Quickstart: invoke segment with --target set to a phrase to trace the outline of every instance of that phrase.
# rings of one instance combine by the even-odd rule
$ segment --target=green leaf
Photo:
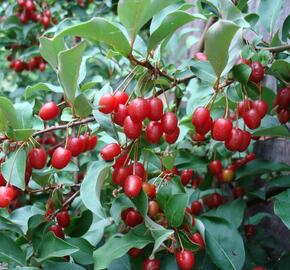
[[[244,246],[242,238],[237,229],[224,219],[216,217],[202,217],[202,221],[205,227],[204,237],[208,254],[214,263],[220,268],[224,270],[241,270],[244,264],[245,260],[245,253]]]
[[[282,137],[289,137],[290,134],[287,128],[281,125],[279,125],[279,126],[267,128],[259,128],[252,133],[253,136],[264,136],[277,137],[275,136]]]
[[[221,217],[225,219],[235,227],[238,228],[241,224],[243,220],[246,204],[244,200],[240,199],[229,202],[229,203],[222,205],[216,209],[214,209],[206,213],[205,216],[212,216]]]
[[[284,175],[282,176],[278,176],[277,178],[271,179],[271,181],[267,183],[265,187],[267,191],[274,189],[281,188],[290,188],[290,179],[289,175]]]
[[[112,163],[106,163],[102,161],[94,161],[90,166],[87,171],[87,173],[82,183],[80,192],[82,200],[85,206],[99,217],[101,218],[105,218],[106,214],[102,206],[100,199],[100,195],[103,184],[107,177]]]
[[[74,25],[65,29],[58,34],[56,39],[64,38],[63,37],[68,35],[73,36],[78,36],[88,40],[95,43],[99,42],[103,42],[112,47],[117,51],[123,55],[128,56],[131,51],[130,45],[126,37],[120,28],[116,25],[103,18],[97,17],[86,22]]]
[[[22,148],[15,151],[17,152],[12,153],[9,157],[5,162],[1,164],[1,170],[4,177],[6,181],[11,183],[12,185],[17,187],[21,189],[21,190],[25,190],[25,178],[26,158],[26,151]]]
[[[137,248],[142,248],[154,241],[152,238],[149,230],[146,230],[146,227],[142,224],[137,226],[130,230],[127,234],[123,236],[117,235],[110,237],[103,246],[96,250],[93,255],[95,264],[94,266],[94,270],[99,270],[107,268],[111,261],[117,258],[119,258],[126,254],[130,248],[134,247]]]
[[[14,129],[13,132],[13,137],[15,141],[28,141],[31,136],[35,131],[34,129]]]
[[[51,232],[47,232],[39,247],[36,260],[39,262],[42,262],[48,259],[56,257],[62,257],[70,255],[78,251],[78,247],[68,243],[65,241],[57,237]]]
[[[148,210],[148,198],[144,191],[142,189],[139,195],[135,198],[131,199],[135,206],[139,211],[144,218],[147,214]]]
[[[7,121],[12,128],[19,128],[20,126],[18,122],[16,111],[11,101],[5,97],[0,97],[0,110]]]
[[[3,261],[8,262],[13,262],[18,264],[22,266],[24,266],[26,261],[25,254],[15,242],[10,238],[6,235],[4,233],[0,232],[0,244],[1,242],[0,249],[0,256]]]
[[[168,200],[165,209],[165,214],[166,218],[172,227],[179,227],[182,223],[184,218],[185,210],[186,207],[188,203],[188,194],[184,194],[183,193],[179,194],[176,194],[171,196]]]
[[[283,24],[282,29],[282,40],[286,42],[288,41],[286,40],[290,38],[290,15],[288,15]]]
[[[168,230],[164,228],[162,229],[153,229],[151,230],[151,234],[154,239],[155,240],[153,249],[152,254],[153,255],[159,248],[163,243],[165,241],[175,232],[172,230]]]
[[[155,14],[159,12],[166,7],[174,3],[178,2],[178,0],[120,0],[118,4],[118,15],[120,19],[121,23],[123,23],[126,28],[132,37],[132,41],[134,41],[138,32]]]
[[[129,257],[127,254],[125,255],[120,258],[113,260],[110,264],[107,269],[110,270],[129,270],[131,269]]]
[[[261,212],[259,213],[258,213],[248,218],[247,222],[249,223],[247,224],[251,224],[256,225],[260,223],[263,219],[267,217],[272,218],[272,215],[268,213],[265,213]]]
[[[178,233],[181,240],[182,244],[185,249],[190,250],[194,252],[195,252],[200,249],[200,246],[197,244],[191,241],[188,236],[184,231],[180,230]]]
[[[56,86],[48,83],[38,83],[32,86],[27,86],[25,90],[25,98],[27,99],[35,95],[40,91],[50,92],[57,93],[63,93],[63,91],[61,87],[60,86]]]
[[[269,69],[269,74],[270,74],[281,79],[283,79],[287,81],[289,81],[290,77],[290,59],[286,59],[286,60],[279,59],[279,60],[274,61],[270,68]]]
[[[121,212],[125,209],[130,207],[134,207],[134,205],[132,202],[128,197],[123,194],[120,195],[120,196],[113,200],[111,210],[110,208],[110,213],[116,224],[119,224],[121,220]]]
[[[233,38],[239,28],[237,25],[229,21],[220,20],[212,26],[210,28],[207,32],[205,38],[205,52],[209,61],[213,67],[217,76],[220,76],[222,72],[227,65],[229,56],[228,51],[230,47]]]
[[[290,202],[290,189],[289,189],[285,191],[276,196],[275,197],[274,208],[274,212],[282,221],[288,228],[289,230],[290,228],[290,216],[289,212]]]
[[[162,159],[162,163],[166,169],[171,170],[173,169],[174,165],[174,157],[172,156],[164,156]]]
[[[236,178],[237,180],[243,178],[269,172],[273,172],[290,171],[290,166],[286,164],[265,160],[254,160],[238,169],[236,173]]]
[[[171,36],[177,29],[186,24],[196,19],[204,19],[204,17],[200,15],[200,16],[190,14],[184,11],[179,10],[171,13],[167,15],[159,26],[150,36],[148,43],[148,51],[155,49],[160,42],[169,36]]]
[[[215,78],[215,73],[212,67],[208,61],[202,61],[192,60],[190,64],[191,71],[199,78],[203,81],[207,82],[212,85],[214,84],[216,77]]]
[[[50,262],[46,264],[45,265],[43,269],[46,270],[84,270],[86,269],[76,264],[71,263],[67,262]]]
[[[58,72],[58,76],[62,85],[66,97],[69,102],[73,103],[77,89],[78,85],[78,79],[79,75],[80,67],[82,60],[83,53],[86,47],[86,43],[82,41],[79,45],[67,50],[63,51],[62,51],[58,54],[59,68]]]
[[[236,80],[246,85],[248,81],[249,77],[251,73],[251,69],[248,65],[244,64],[239,64],[241,65],[235,65],[232,71],[233,71],[233,74]]]
[[[93,264],[93,257],[92,259],[94,247],[86,240],[82,238],[70,238],[66,240],[69,243],[79,248],[79,251],[76,252],[71,255],[73,257],[74,261],[80,264],[85,265]]]
[[[273,34],[274,28],[276,24],[278,17],[281,12],[283,4],[284,1],[282,0],[270,1],[272,0],[261,0],[260,3],[258,10],[258,13],[260,17],[260,21],[266,29],[266,30],[272,34]]]
[[[18,103],[14,104],[14,106],[16,113],[19,125],[20,128],[25,129],[32,128],[32,121],[33,107],[30,103],[26,102],[21,102],[23,103]]]
[[[10,231],[20,234],[20,235],[23,234],[23,233],[19,226],[8,219],[4,218],[5,217],[0,216],[0,231]]]
[[[69,227],[65,228],[65,234],[70,236],[71,237],[79,237],[86,233],[89,229],[91,225],[93,220],[93,216],[91,211],[87,210],[83,212],[82,211],[81,215],[71,218],[71,221]]]
[[[92,106],[88,99],[87,99],[86,95],[85,95],[81,93],[81,94],[76,97],[74,101],[74,108],[77,115],[81,117],[86,117],[90,115],[92,111]]]

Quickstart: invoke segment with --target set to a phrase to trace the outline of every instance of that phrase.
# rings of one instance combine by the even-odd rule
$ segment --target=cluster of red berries
[[[278,120],[279,118],[280,123],[284,124],[288,122],[290,119],[290,87],[284,87],[278,91],[275,99],[273,104],[275,108],[278,115]]]
[[[145,128],[145,136],[148,143],[153,144],[157,144],[160,140],[164,132],[165,134],[165,139],[167,143],[172,144],[177,140],[180,131],[178,125],[178,120],[177,115],[173,112],[163,112],[163,101],[157,97],[153,97],[149,99],[146,99],[139,97],[133,100],[127,105],[128,101],[128,96],[126,92],[117,91],[112,94],[108,93],[101,97],[99,101],[100,111],[106,114],[112,113],[113,122],[118,125],[123,127],[126,137],[132,140],[138,139],[142,133],[142,123],[147,117],[150,121]]]
[[[44,59],[40,56],[36,56],[31,58],[28,62],[23,61],[19,59],[12,59],[12,56],[8,56],[7,60],[10,61],[10,69],[16,71],[14,72],[20,73],[25,70],[32,71],[38,69],[42,72],[44,72],[46,67],[46,63]]]
[[[62,210],[64,211],[59,212],[56,214],[56,218],[57,224],[53,225],[48,228],[48,231],[51,231],[56,236],[60,238],[64,239],[64,233],[63,228],[67,228],[70,224],[70,216],[67,210]]]
[[[32,0],[17,0],[18,8],[16,14],[22,24],[26,24],[30,21],[36,22],[40,22],[42,25],[44,29],[46,29],[50,27],[51,23],[51,15],[52,17],[51,11],[47,9],[43,13],[39,12],[38,14],[37,9],[35,2]]]

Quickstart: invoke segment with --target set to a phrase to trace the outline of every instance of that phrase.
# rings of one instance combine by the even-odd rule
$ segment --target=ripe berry
[[[232,192],[233,194],[233,196],[236,200],[236,198],[243,197],[245,194],[245,190],[241,187],[237,186],[239,187],[235,187]]]
[[[173,133],[169,134],[165,134],[165,139],[168,144],[174,144],[177,140],[179,136],[180,132],[180,130],[178,126],[175,131]]]
[[[125,179],[124,186],[124,191],[127,196],[131,198],[135,198],[136,197],[140,194],[142,187],[142,180],[139,176],[135,175],[130,175]]]
[[[80,144],[82,145],[82,152],[88,151],[87,150],[89,143],[89,134],[87,133],[83,134],[85,135],[81,135],[80,134],[79,139],[81,142]]]
[[[127,103],[128,99],[129,98],[127,93],[123,91],[118,91],[114,94],[116,101],[116,105],[123,104],[123,105]]]
[[[38,62],[37,61],[34,57],[30,59],[28,63],[28,68],[30,71],[34,71],[38,66]]]
[[[197,201],[193,201],[191,205],[191,212],[193,215],[197,215],[201,212],[202,208],[202,206],[201,202],[200,202],[196,200]]]
[[[15,60],[14,65],[14,70],[17,72],[21,72],[25,69],[25,65],[23,61],[19,60]]]
[[[288,122],[290,117],[290,111],[287,109],[282,109],[278,114],[278,118],[281,124],[284,124]]]
[[[125,224],[130,227],[134,227],[142,223],[143,222],[143,218],[140,213],[140,212],[134,209],[132,209],[128,211],[125,217]]]
[[[71,159],[72,154],[71,153],[69,150],[62,147],[58,147],[53,153],[51,160],[51,166],[57,169],[62,169],[66,167],[69,163]]]
[[[231,131],[230,137],[225,141],[225,147],[229,150],[233,151],[237,151],[239,148],[243,140],[243,135],[242,131],[238,128],[233,128]]]
[[[49,231],[51,231],[55,236],[59,238],[64,239],[64,233],[62,227],[59,225],[53,225],[49,227],[48,230]]]
[[[106,161],[110,161],[112,160],[119,155],[120,155],[121,151],[121,148],[119,144],[115,143],[111,143],[103,147],[100,154],[101,154],[101,157]]]
[[[248,147],[251,141],[251,134],[247,131],[242,130],[243,138],[242,142],[239,147],[238,151],[242,152],[246,150]]]
[[[113,122],[118,125],[123,126],[124,121],[127,115],[128,115],[128,111],[127,106],[122,104],[118,104],[115,109],[113,115]]]
[[[159,205],[156,201],[150,201],[148,205],[148,216],[152,218],[155,218],[157,214],[158,214],[160,210]]]
[[[52,101],[51,102],[45,103],[41,108],[39,112],[39,115],[42,120],[46,121],[51,120],[57,117],[60,111],[56,103]]]
[[[181,174],[181,181],[184,186],[185,186],[192,180],[193,176],[193,170],[191,169],[186,169],[182,171]]]
[[[236,61],[236,65],[243,64],[245,64],[249,66],[251,65],[251,61],[244,58],[239,58],[237,62]]]
[[[188,250],[184,250],[176,253],[176,261],[178,265],[181,270],[192,270],[195,264],[195,257],[192,251]]]
[[[154,184],[146,183],[148,182],[143,182],[142,184],[142,188],[145,193],[148,197],[152,199],[155,198],[156,194],[156,188]]]
[[[256,159],[256,155],[254,153],[250,153],[248,154],[247,154],[245,158],[247,161],[248,162],[249,162]]]
[[[219,174],[222,170],[222,164],[220,160],[216,160],[212,161],[209,165],[209,170],[211,174],[211,175],[215,175]]]
[[[38,148],[35,148],[31,150],[28,155],[29,162],[32,168],[39,169],[45,168],[44,167],[46,163],[47,156],[45,150],[41,148],[37,149]]]
[[[132,140],[139,138],[142,132],[142,122],[134,122],[129,115],[125,119],[123,124],[124,132],[127,137],[128,138]]]
[[[93,150],[96,146],[98,142],[98,139],[96,135],[93,135],[89,137],[87,145],[87,150]]]
[[[63,228],[65,228],[69,226],[70,224],[70,216],[68,212],[69,211],[63,210],[65,211],[62,211],[58,213],[57,212],[56,219],[59,225]]]
[[[46,29],[50,27],[50,18],[46,16],[43,16],[41,20],[41,24],[42,24],[44,29]]]
[[[224,141],[228,139],[230,137],[232,128],[233,128],[232,121],[228,119],[222,118],[216,119],[213,123],[211,131],[212,138],[218,141]]]
[[[138,256],[144,252],[144,250],[142,249],[135,248],[131,248],[128,252],[129,256],[133,257],[134,258],[138,257]]]
[[[145,132],[147,142],[151,144],[157,144],[160,140],[163,134],[163,131],[162,126],[159,122],[155,121],[150,121],[152,122],[149,122],[146,128],[146,134]]]
[[[24,7],[26,3],[26,1],[24,0],[17,0],[17,4],[22,7]]]
[[[99,101],[99,111],[105,114],[107,114],[112,113],[115,108],[117,100],[116,99],[112,94],[108,93],[107,93],[101,97]]]
[[[13,187],[5,186],[1,186],[0,189],[0,208],[4,208],[8,207],[10,203],[14,198],[14,196],[15,196]]]
[[[246,99],[239,103],[238,106],[238,115],[239,117],[243,117],[243,116],[245,112],[253,107],[253,101],[249,99],[246,98]]]
[[[71,151],[72,156],[75,157],[79,156],[83,151],[84,147],[84,141],[76,137],[73,137],[68,139],[67,148],[70,152]]]
[[[259,266],[252,268],[252,270],[267,270],[263,267]]]
[[[193,136],[192,134],[192,140],[196,142],[201,142],[205,140],[205,136],[201,134],[197,133],[196,132]]]
[[[199,245],[201,249],[204,249],[205,248],[205,244],[203,239],[200,233],[196,232],[190,236],[190,240]]]
[[[161,119],[161,123],[163,131],[168,134],[170,134],[174,132],[177,128],[178,123],[178,119],[176,114],[172,112],[167,112],[165,113],[164,113]]]
[[[5,179],[2,174],[1,172],[0,175],[0,186],[4,186],[6,183]]]
[[[264,74],[264,70],[262,64],[259,62],[253,62],[252,64],[251,62],[251,67],[252,71],[250,75],[249,80],[253,82],[258,83],[261,81],[262,81]]]
[[[44,63],[40,63],[39,66],[39,70],[42,72],[44,72],[46,68],[46,64]]]
[[[129,157],[127,153],[122,153],[115,161],[114,165],[113,166],[114,169],[116,169],[122,166],[126,166],[127,165],[129,161]]]
[[[210,113],[208,109],[203,107],[198,107],[193,114],[192,119],[192,123],[195,127],[197,133],[204,135],[211,129],[212,122],[212,118],[210,117]]]
[[[147,258],[143,263],[142,266],[142,270],[159,270],[160,268],[160,261],[157,259],[156,258],[154,259]]]
[[[148,115],[149,109],[149,105],[147,101],[143,98],[137,98],[130,102],[130,103],[128,107],[128,111],[129,115],[132,120],[133,121],[139,123],[143,121]]]
[[[130,175],[130,169],[123,166],[120,167],[115,169],[112,175],[112,181],[117,185],[123,186],[124,183],[126,178]]]
[[[52,15],[50,10],[45,10],[45,13],[44,11],[45,16],[49,17],[50,19],[51,15]]]
[[[255,129],[259,127],[261,123],[261,118],[257,110],[253,108],[245,112],[243,117],[244,121],[248,128],[253,129]]]
[[[149,106],[149,111],[148,118],[152,121],[156,121],[160,120],[163,114],[163,103],[161,99],[154,97],[147,101]]]
[[[31,0],[27,0],[25,4],[25,7],[24,7],[27,11],[31,13],[32,12],[36,9],[34,2]]]
[[[285,88],[279,90],[277,94],[276,101],[277,105],[278,105],[283,108],[288,108],[290,105],[290,89],[289,87],[285,87]]]
[[[256,109],[256,110],[261,118],[262,118],[266,115],[268,107],[267,103],[264,100],[260,99],[253,102],[253,108]]]
[[[197,60],[202,61],[207,61],[208,60],[206,55],[204,54],[206,53],[201,52],[197,52],[194,54],[194,58]]]
[[[132,163],[129,167],[131,176],[132,175],[135,175],[139,176],[144,182],[146,180],[147,174],[143,164],[139,162],[136,162]]]

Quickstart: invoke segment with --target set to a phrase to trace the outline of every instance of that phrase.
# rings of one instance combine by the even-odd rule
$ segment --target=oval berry
[[[160,120],[163,114],[163,103],[161,99],[156,97],[154,97],[148,100],[149,107],[149,111],[148,118],[152,121],[156,121]]]
[[[51,166],[57,169],[62,169],[66,167],[69,163],[71,159],[72,155],[70,151],[69,150],[62,147],[58,147],[53,153],[51,160]]]
[[[178,265],[181,270],[192,270],[195,264],[195,256],[192,251],[188,250],[184,250],[176,253],[176,261]]]
[[[28,155],[29,162],[32,168],[37,169],[41,169],[45,167],[47,158],[46,152],[41,148],[35,148],[31,150]]]
[[[152,122],[149,122],[146,128],[145,134],[147,142],[151,144],[157,144],[160,140],[163,134],[163,131],[162,126],[159,122],[155,121],[150,121]]]
[[[170,134],[174,132],[177,128],[178,123],[178,119],[176,114],[172,112],[167,112],[165,113],[164,113],[161,119],[161,123],[163,131],[167,134]]]
[[[165,134],[165,141],[169,144],[174,144],[177,140],[180,134],[180,130],[178,126],[175,131],[173,133],[169,134]]]
[[[56,219],[59,225],[63,228],[65,228],[69,226],[70,224],[70,216],[68,212],[69,211],[63,210],[65,211],[62,211],[58,213],[57,212]]]
[[[112,175],[112,181],[117,185],[123,186],[124,183],[126,178],[130,175],[130,169],[126,167],[122,166],[114,170],[113,174]]]
[[[128,116],[128,110],[126,105],[122,104],[118,104],[114,111],[113,116],[113,122],[118,125],[123,126],[124,121],[127,116]]]
[[[112,113],[115,108],[117,100],[116,99],[112,94],[108,93],[107,93],[101,97],[99,101],[99,111],[105,114],[107,114]]]
[[[127,137],[128,138],[132,140],[139,138],[142,133],[142,122],[134,122],[129,115],[125,119],[123,124],[124,132]]]
[[[112,160],[119,155],[120,155],[121,151],[121,148],[119,144],[115,143],[111,143],[103,147],[100,154],[101,154],[101,157],[106,161],[110,161]]]
[[[257,110],[253,108],[245,112],[243,118],[245,123],[247,127],[251,129],[255,129],[259,127],[261,123],[261,118]]]
[[[129,97],[127,93],[123,91],[118,91],[114,93],[114,94],[116,101],[116,105],[122,104],[126,104],[128,100]]]
[[[217,140],[218,141],[223,141],[227,140],[230,136],[232,128],[233,128],[232,121],[228,119],[222,118],[218,118],[220,119],[215,120],[212,126],[211,134],[213,139]]]
[[[136,197],[140,194],[142,187],[142,180],[139,176],[135,175],[130,175],[125,179],[124,186],[124,191],[127,196],[131,198],[135,198]]]
[[[157,259],[156,258],[154,259],[147,258],[143,263],[142,266],[142,270],[159,270],[160,268],[160,261]]]
[[[149,106],[147,100],[146,100],[143,98],[137,98],[130,102],[130,103],[128,106],[128,111],[129,115],[132,120],[133,121],[139,123],[143,121],[148,115],[149,111]]]
[[[42,120],[46,121],[51,120],[57,117],[59,113],[59,109],[56,103],[52,101],[52,102],[45,103],[41,108],[39,112],[39,115]]]

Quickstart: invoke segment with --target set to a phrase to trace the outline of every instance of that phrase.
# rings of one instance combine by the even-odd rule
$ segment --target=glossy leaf
[[[27,86],[25,90],[25,97],[26,99],[30,98],[35,95],[40,91],[44,91],[48,93],[50,92],[55,93],[63,93],[63,91],[61,87],[53,85],[49,83],[41,83],[41,82],[31,86]]]
[[[11,101],[5,97],[0,97],[0,110],[5,118],[8,122],[9,125],[13,128],[20,128],[20,124],[18,122],[16,111]]]
[[[233,74],[236,80],[242,83],[243,84],[247,84],[249,77],[251,73],[251,69],[248,65],[244,64],[242,64],[234,66],[233,70]]]
[[[92,106],[88,99],[87,98],[84,94],[81,94],[75,98],[74,103],[74,108],[77,115],[83,118],[89,116],[91,114],[92,110]]]
[[[136,198],[131,199],[135,206],[142,215],[143,217],[147,215],[148,209],[148,198],[144,191],[142,189],[140,193]]]
[[[48,262],[43,269],[46,270],[84,270],[86,269],[80,266],[81,265],[74,264],[67,262]]]
[[[290,228],[290,216],[289,212],[290,202],[290,189],[287,189],[287,190],[283,192],[276,196],[275,197],[274,208],[274,212],[282,221],[288,228],[289,230]]]
[[[111,210],[110,208],[110,213],[115,222],[115,223],[119,224],[121,220],[121,212],[125,209],[130,207],[134,207],[134,205],[133,203],[128,197],[123,194],[122,194],[113,200]]]

